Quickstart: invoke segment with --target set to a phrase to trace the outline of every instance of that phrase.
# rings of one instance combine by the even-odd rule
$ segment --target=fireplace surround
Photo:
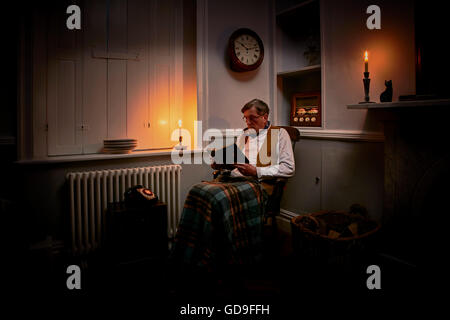
[[[448,146],[448,133],[450,125],[450,99],[440,99],[438,100],[406,101],[370,104],[349,105],[347,109],[358,110],[367,110],[367,116],[375,116],[383,123],[385,139],[384,146],[384,189],[382,225],[382,250],[392,256],[413,265],[424,266],[434,257],[441,256],[446,250],[444,245],[448,216],[450,212],[448,200],[450,196],[450,150]]]

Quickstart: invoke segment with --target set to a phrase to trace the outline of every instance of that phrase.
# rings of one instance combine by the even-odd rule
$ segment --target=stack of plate
[[[103,151],[106,153],[113,153],[117,154],[128,153],[135,149],[137,145],[137,140],[135,139],[111,139],[107,140],[104,140],[104,146]]]

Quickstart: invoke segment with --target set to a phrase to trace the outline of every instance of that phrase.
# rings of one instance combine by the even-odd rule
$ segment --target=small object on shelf
[[[293,126],[321,127],[321,103],[320,92],[309,92],[307,93],[302,93],[294,94],[292,100],[290,120],[290,125]]]
[[[182,150],[186,149],[186,145],[185,147],[182,143],[182,136],[181,129],[182,125],[182,121],[181,118],[178,122],[179,128],[179,144],[178,144],[173,147],[177,150]]]
[[[137,140],[135,139],[106,139],[108,140],[104,140],[104,146],[102,150],[104,153],[119,154],[129,153],[134,149],[137,147]]]
[[[366,50],[364,55],[364,59],[365,69],[363,83],[364,83],[364,87],[365,97],[363,102],[359,102],[360,104],[367,103],[375,103],[370,101],[369,93],[370,85],[370,81],[368,67],[368,51]]]
[[[380,102],[392,102],[393,90],[392,84],[392,80],[387,81],[386,79],[385,82],[386,90],[380,94]]]
[[[364,77],[363,81],[364,85],[364,90],[365,94],[364,101],[358,103],[361,103],[359,104],[370,103],[375,103],[371,101],[370,100],[369,93],[370,83],[369,72],[364,72]]]
[[[366,49],[365,54],[365,59],[364,57],[365,65],[365,72],[369,72],[368,69],[368,53]]]
[[[308,50],[304,52],[304,55],[308,62],[308,66],[316,65],[320,64],[320,51],[319,49],[320,47],[318,39],[314,36],[312,35],[313,31],[311,29],[310,32],[310,36],[308,37],[307,48]]]

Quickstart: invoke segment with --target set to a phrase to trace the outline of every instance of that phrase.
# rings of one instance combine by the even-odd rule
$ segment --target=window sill
[[[170,156],[172,152],[172,149],[161,149],[157,150],[150,150],[134,151],[130,153],[124,154],[92,154],[76,155],[58,156],[54,156],[43,158],[29,159],[19,160],[15,162],[18,164],[48,164],[55,163],[76,162],[87,161],[104,160],[115,159],[134,158],[147,157],[166,156]],[[187,152],[192,154],[205,152],[199,148],[194,150],[183,150],[183,152]]]

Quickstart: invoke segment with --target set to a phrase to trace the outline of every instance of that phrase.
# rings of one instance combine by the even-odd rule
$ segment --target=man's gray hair
[[[247,110],[253,108],[251,107],[255,107],[259,115],[269,114],[269,110],[270,111],[268,106],[264,101],[257,99],[253,99],[244,105],[240,112],[244,113]]]

